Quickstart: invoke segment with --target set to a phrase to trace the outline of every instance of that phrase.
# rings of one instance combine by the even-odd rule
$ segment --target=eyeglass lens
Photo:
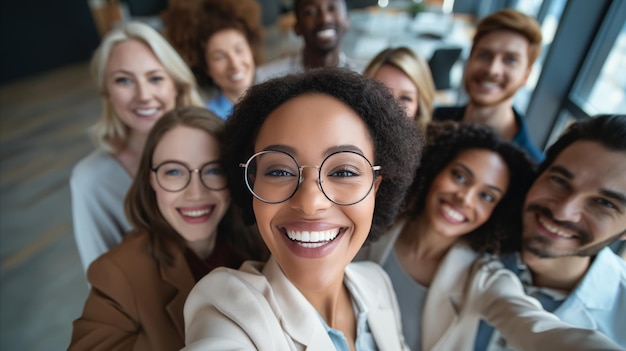
[[[190,171],[185,165],[177,162],[167,162],[158,166],[156,170],[157,181],[163,189],[174,192],[183,190],[190,182],[191,176],[191,172],[198,171],[202,184],[207,188],[213,190],[221,190],[227,187],[227,181],[222,167],[217,162],[212,162],[205,165],[199,170],[194,170]]]
[[[357,153],[346,151],[332,154],[324,160],[319,168],[318,181],[322,191],[329,200],[340,205],[348,205],[356,203],[364,199],[370,193],[374,179],[374,171],[370,162],[363,156]],[[302,169],[313,166],[299,166],[293,157],[286,153],[279,151],[265,151],[256,154],[247,162],[246,183],[253,194],[262,201],[270,203],[279,203],[287,200],[295,193],[302,180]]]

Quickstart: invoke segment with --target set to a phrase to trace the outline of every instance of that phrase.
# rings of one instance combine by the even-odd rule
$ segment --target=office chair
[[[462,51],[461,47],[449,47],[445,48],[440,48],[435,50],[428,62],[437,91],[438,90],[445,90],[451,88],[450,81],[450,72],[453,65],[459,58]]]

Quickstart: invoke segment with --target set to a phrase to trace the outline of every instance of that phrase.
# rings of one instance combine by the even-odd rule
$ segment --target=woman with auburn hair
[[[167,113],[156,123],[148,137],[135,179],[126,197],[125,210],[134,231],[125,237],[122,243],[93,262],[87,274],[91,289],[81,317],[75,321],[70,350],[114,349],[119,350],[178,350],[184,346],[183,305],[189,292],[196,282],[213,269],[219,266],[238,268],[245,259],[264,259],[265,255],[257,234],[243,227],[235,209],[231,206],[230,195],[220,159],[220,140],[224,122],[206,109],[198,107],[181,107]]]
[[[207,94],[206,107],[225,120],[232,112],[233,106],[253,83],[256,65],[262,61],[262,45],[263,31],[260,19],[260,5],[255,0],[201,0],[193,2],[176,1],[171,3],[169,7],[162,15],[165,28],[165,35],[186,61],[194,72],[201,87],[205,89]]]
[[[382,51],[370,61],[363,73],[384,83],[392,92],[394,96],[405,108],[408,115],[415,120],[418,126],[425,127],[427,123],[431,121],[431,117],[435,98],[435,87],[430,69],[426,61],[420,56],[407,47],[399,47],[395,48],[389,48]]]
[[[85,271],[93,260],[120,242],[125,232],[131,229],[123,213],[123,200],[137,170],[148,132],[159,118],[168,111],[178,106],[202,106],[193,75],[182,59],[160,34],[145,24],[137,23],[127,23],[107,34],[94,54],[91,64],[91,70],[103,103],[103,114],[90,131],[97,149],[84,158],[74,167],[70,179],[74,232],[78,250]]]

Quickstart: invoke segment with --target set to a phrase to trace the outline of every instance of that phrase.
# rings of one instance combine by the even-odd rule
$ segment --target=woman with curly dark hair
[[[481,317],[498,328],[517,349],[536,349],[538,344],[553,350],[565,345],[581,348],[590,346],[575,337],[588,337],[569,329],[525,294],[518,278],[490,255],[499,252],[501,240],[507,236],[516,236],[520,228],[520,213],[525,194],[534,179],[535,173],[533,163],[525,153],[512,144],[501,140],[493,130],[486,126],[474,124],[440,123],[430,123],[427,129],[427,143],[420,168],[407,199],[408,206],[395,225],[381,240],[361,250],[357,258],[377,261],[389,275],[397,295],[402,314],[403,331],[405,339],[412,350],[473,350],[473,341]],[[593,334],[586,342],[597,342]]]
[[[233,106],[253,83],[256,65],[262,62],[262,45],[263,31],[260,19],[260,7],[255,0],[201,0],[199,1],[172,1],[169,7],[162,15],[165,28],[165,35],[185,60],[195,74],[200,86],[206,90],[207,96],[206,107],[224,120],[232,113]]]
[[[344,69],[327,68],[275,79],[250,88],[227,123],[223,159],[234,202],[242,208],[245,219],[256,224],[272,256],[267,262],[246,262],[239,270],[217,269],[197,284],[185,305],[186,341],[189,349],[224,349],[295,350],[313,349],[317,350],[354,349],[406,350],[402,336],[399,311],[389,279],[380,267],[370,262],[350,263],[365,241],[378,236],[389,228],[395,218],[418,165],[422,147],[422,136],[387,89],[377,81]]]
[[[518,231],[521,206],[526,190],[533,180],[534,166],[524,153],[511,144],[503,141],[488,127],[480,125],[451,123],[430,123],[427,128],[427,141],[422,162],[407,198],[407,206],[397,223],[383,239],[361,250],[357,258],[372,260],[380,263],[390,276],[403,312],[402,317],[405,340],[412,349],[422,349],[428,336],[421,333],[422,313],[429,290],[447,257],[455,258],[455,245],[477,252],[498,252],[501,237]]]

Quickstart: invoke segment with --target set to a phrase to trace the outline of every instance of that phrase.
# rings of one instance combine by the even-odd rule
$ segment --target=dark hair
[[[252,197],[245,184],[242,170],[238,163],[245,162],[254,152],[254,145],[259,130],[266,119],[273,111],[286,102],[301,95],[312,94],[323,94],[334,98],[344,103],[358,114],[367,126],[373,142],[375,156],[374,163],[381,166],[382,180],[377,193],[371,231],[368,240],[375,240],[393,223],[418,165],[423,144],[423,137],[413,122],[406,117],[403,109],[396,101],[386,87],[379,82],[346,69],[336,68],[322,68],[310,70],[301,74],[272,79],[262,84],[251,87],[243,98],[235,107],[232,115],[225,125],[223,159],[231,188],[232,200],[242,208],[244,219],[248,223],[255,223],[252,205]]]
[[[473,51],[477,43],[484,37],[492,32],[505,30],[514,32],[519,34],[528,40],[528,67],[531,67],[541,52],[542,35],[541,28],[537,20],[527,15],[512,9],[504,9],[493,13],[479,21],[476,27],[476,31],[474,36],[471,50]]]
[[[609,150],[626,152],[626,115],[619,115],[597,115],[586,120],[577,122],[571,125],[546,152],[546,157],[539,167],[539,173],[545,171],[554,161],[559,156],[562,151],[573,143],[581,140],[598,142]]]
[[[293,0],[293,7],[292,7],[294,15],[297,17],[299,13],[299,9],[302,4],[305,0]],[[343,3],[343,4],[347,11],[348,7],[348,6],[345,0],[339,0],[339,2]]]
[[[252,0],[201,0],[197,1],[174,1],[162,15],[164,26],[165,35],[180,54],[195,74],[200,86],[213,86],[214,83],[207,73],[205,54],[207,41],[217,32],[227,29],[235,29],[244,35],[252,52],[256,65],[261,64],[263,60],[262,46],[263,42],[263,30],[261,22],[261,12],[259,4]]]
[[[501,249],[500,242],[508,236],[515,235],[521,228],[521,211],[525,195],[535,177],[535,167],[533,161],[520,149],[511,143],[504,141],[488,126],[480,124],[448,121],[443,122],[431,122],[427,128],[427,142],[422,159],[422,165],[418,170],[407,201],[407,207],[403,215],[412,219],[424,210],[428,190],[436,176],[461,152],[472,149],[481,149],[490,150],[500,155],[506,164],[509,171],[509,182],[508,189],[488,220],[478,228],[463,236],[475,251],[497,253]]]
[[[185,241],[167,221],[161,213],[157,205],[156,194],[150,182],[153,155],[157,146],[165,134],[179,126],[185,126],[205,131],[219,140],[223,130],[224,123],[220,118],[204,108],[190,106],[177,108],[163,115],[150,131],[140,162],[138,170],[125,200],[125,213],[130,223],[135,230],[148,232],[150,239],[150,249],[153,256],[159,262],[170,265],[172,264],[172,257],[167,247],[172,243],[185,247]],[[223,240],[250,258],[263,258],[265,253],[259,237],[242,226],[239,211],[231,205],[218,226],[217,233],[217,240]]]

